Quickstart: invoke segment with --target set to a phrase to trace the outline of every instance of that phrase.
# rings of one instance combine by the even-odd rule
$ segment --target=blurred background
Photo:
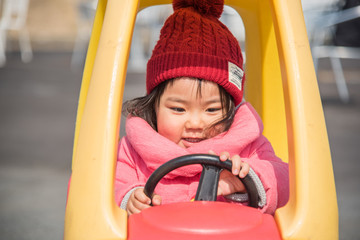
[[[67,186],[71,170],[72,147],[78,98],[85,55],[90,34],[96,1],[74,0],[0,0],[0,239],[63,239],[63,233]],[[339,209],[340,239],[360,239],[358,228],[360,220],[360,173],[360,164],[357,151],[360,146],[360,17],[359,0],[338,1],[332,0],[303,0],[302,3],[322,100],[332,154]],[[137,19],[128,67],[126,90],[124,100],[145,94],[145,70],[146,62],[157,39],[163,21],[171,12],[171,6],[166,6],[141,12]],[[239,17],[230,8],[226,8],[221,20],[227,25],[238,39],[242,47],[245,40]]]

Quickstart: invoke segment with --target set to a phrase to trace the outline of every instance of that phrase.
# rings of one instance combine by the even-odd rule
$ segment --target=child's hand
[[[151,207],[150,205],[151,201],[149,197],[145,195],[144,190],[143,188],[138,188],[131,194],[127,204],[126,210],[129,215],[137,213],[139,213],[144,209]],[[161,205],[161,200],[162,202],[161,196],[155,194],[152,199],[152,205],[155,206]]]
[[[243,178],[248,174],[250,167],[248,163],[242,161],[239,155],[235,155],[230,158],[230,154],[227,152],[222,152],[219,156],[219,157],[221,161],[225,161],[228,159],[233,162],[232,163],[232,173],[228,172],[230,171],[225,170],[220,173],[220,176],[218,188],[218,196],[223,195],[227,195],[238,192],[246,192],[245,186],[243,184],[237,176],[241,178]],[[211,151],[208,152],[211,154],[215,154],[215,152]]]

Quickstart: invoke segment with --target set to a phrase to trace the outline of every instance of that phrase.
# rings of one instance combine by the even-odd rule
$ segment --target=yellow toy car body
[[[286,206],[277,210],[275,217],[282,239],[338,239],[338,213],[334,179],[327,133],[317,82],[304,22],[300,0],[226,0],[225,4],[234,8],[240,15],[244,23],[246,35],[246,98],[256,109],[263,119],[265,136],[270,140],[278,156],[289,163],[290,173],[290,199]],[[99,0],[83,76],[76,124],[71,182],[66,210],[64,239],[127,239],[128,219],[127,213],[116,205],[114,198],[114,181],[122,101],[132,34],[137,13],[148,6],[171,3],[171,0]]]

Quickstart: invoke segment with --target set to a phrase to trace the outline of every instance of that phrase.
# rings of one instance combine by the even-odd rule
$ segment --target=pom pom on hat
[[[224,4],[224,0],[174,0],[173,3],[173,7],[174,11],[175,11],[181,8],[193,7],[196,11],[202,14],[217,17],[215,18],[220,18],[221,15],[223,11]]]

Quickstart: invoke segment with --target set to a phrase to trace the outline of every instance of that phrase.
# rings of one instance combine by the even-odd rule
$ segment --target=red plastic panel
[[[170,204],[150,208],[143,211],[139,214],[134,214],[129,217],[129,239],[188,239],[186,240],[194,239],[198,240],[203,239],[224,239],[228,240],[233,239],[281,239],[274,219],[272,215],[262,213],[256,209],[235,204],[220,202],[207,202],[198,201],[194,202]]]

